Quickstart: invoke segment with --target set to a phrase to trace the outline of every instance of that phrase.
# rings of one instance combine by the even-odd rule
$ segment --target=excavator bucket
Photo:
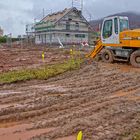
[[[97,43],[94,49],[93,48],[93,52],[92,50],[91,53],[85,56],[88,58],[95,58],[97,54],[101,53],[100,52],[103,48],[103,46],[101,40],[97,41]]]

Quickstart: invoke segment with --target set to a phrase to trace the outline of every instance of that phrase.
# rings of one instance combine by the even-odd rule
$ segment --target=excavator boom
[[[98,40],[96,45],[94,49],[93,48],[93,52],[92,50],[91,53],[87,55],[87,57],[94,58],[95,58],[98,53],[100,53],[100,52],[103,48],[102,41],[100,40]]]

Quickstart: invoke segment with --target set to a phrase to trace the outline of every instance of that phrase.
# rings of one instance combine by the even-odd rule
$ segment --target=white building
[[[71,9],[66,9],[62,11],[48,15],[35,25],[35,43],[38,44],[59,44],[59,42],[62,42],[64,44],[79,44],[83,42],[88,42],[89,38],[89,33],[90,25],[87,21],[83,16],[80,11],[75,8],[69,8]]]

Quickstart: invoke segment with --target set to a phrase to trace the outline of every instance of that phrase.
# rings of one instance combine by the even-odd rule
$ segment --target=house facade
[[[60,12],[55,13],[48,15],[39,22],[35,24],[35,43],[38,44],[60,44],[60,42],[63,44],[71,45],[72,44],[80,44],[83,42],[88,42],[89,40],[89,31],[90,25],[87,21],[83,16],[80,11],[75,8],[69,8],[71,9],[66,9]]]

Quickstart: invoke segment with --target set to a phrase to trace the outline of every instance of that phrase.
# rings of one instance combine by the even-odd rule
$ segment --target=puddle
[[[19,125],[19,122],[10,122],[6,123],[0,123],[0,130],[2,130],[3,127],[4,129],[9,127],[13,127],[14,126]],[[1,131],[0,132],[1,134]]]
[[[0,110],[7,108],[16,107],[24,107],[25,106],[26,108],[26,105],[14,103],[10,103],[12,104],[0,104]]]
[[[128,96],[128,99],[131,100],[135,101],[140,100],[140,92],[136,93],[136,94],[132,96]]]
[[[139,97],[137,96],[131,96],[133,97],[128,97],[129,100],[135,101],[140,100],[140,95]]]
[[[4,95],[15,94],[19,94],[23,92],[21,92],[9,91],[0,91],[0,95]]]
[[[112,98],[119,97],[127,96],[129,94],[127,92],[119,91],[120,92],[116,92],[112,97],[111,95]]]
[[[33,124],[20,124],[22,125],[18,125],[10,127],[4,128],[0,128],[0,140],[27,140],[34,136],[49,132],[50,131],[55,129],[53,128],[38,129],[36,130],[28,130],[33,127]]]
[[[118,91],[113,95],[109,98],[112,98],[121,97],[133,95],[138,93],[137,92],[139,91],[139,89],[135,89],[133,90],[126,92],[128,91]]]
[[[76,140],[76,136],[68,136],[70,137],[66,137],[55,139],[58,140]]]
[[[133,72],[140,73],[140,69],[138,68],[136,68],[132,66],[127,64],[128,63],[124,63],[120,64],[122,63],[117,63],[111,64],[107,63],[106,66],[109,68],[115,68],[115,67],[119,68],[121,72],[127,72],[125,73]]]
[[[0,105],[0,110],[6,108],[10,107],[12,105],[5,104],[4,105]]]
[[[45,85],[47,86],[43,85],[34,85],[36,86],[31,86],[32,88],[43,89],[45,91],[50,91],[61,92],[65,92],[69,90],[61,86],[51,85]]]
[[[120,67],[120,70],[123,72],[140,72],[139,68],[135,68],[131,66],[124,66]]]

